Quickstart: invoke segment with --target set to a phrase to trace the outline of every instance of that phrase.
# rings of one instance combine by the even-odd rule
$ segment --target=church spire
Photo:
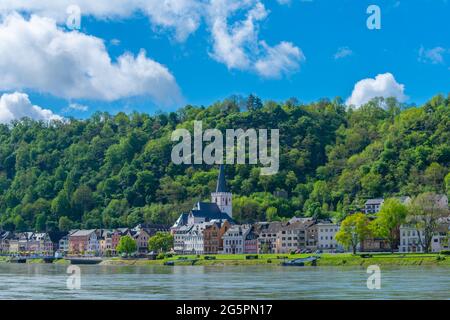
[[[219,173],[217,183],[216,191],[211,194],[212,203],[216,203],[220,210],[225,213],[232,217],[232,192],[227,191],[225,175],[224,165],[222,164],[219,168]]]
[[[226,187],[226,182],[224,169],[224,165],[222,163],[219,168],[219,173],[217,183],[216,192],[227,192]]]

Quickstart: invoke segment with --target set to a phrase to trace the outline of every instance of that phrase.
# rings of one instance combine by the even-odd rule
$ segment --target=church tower
[[[225,213],[232,219],[232,193],[227,191],[226,184],[225,174],[223,165],[220,165],[219,173],[216,190],[215,192],[211,194],[212,202],[217,204],[220,210]]]

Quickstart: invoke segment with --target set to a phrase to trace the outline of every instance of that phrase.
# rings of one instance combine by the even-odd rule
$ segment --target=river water
[[[400,299],[450,299],[450,267],[414,267],[386,268],[381,270],[381,289],[370,291],[367,287],[367,279],[370,275],[366,273],[366,269],[361,267],[292,267],[270,266],[177,266],[173,267],[161,266],[147,266],[143,267],[129,266],[81,266],[81,288],[77,290],[67,289],[67,266],[38,264],[0,264],[0,299],[184,299]]]

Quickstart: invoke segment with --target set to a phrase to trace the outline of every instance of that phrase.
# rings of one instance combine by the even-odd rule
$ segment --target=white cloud
[[[31,103],[27,94],[16,92],[9,94],[3,94],[0,98],[0,123],[8,123],[14,120],[19,120],[26,117],[36,120],[50,121],[53,120],[63,120],[63,118],[58,115],[54,114],[51,110],[44,109]]]
[[[400,102],[404,102],[409,98],[404,94],[405,88],[404,84],[399,84],[391,73],[386,73],[377,75],[374,79],[370,78],[364,79],[356,83],[353,90],[352,95],[347,99],[346,104],[350,106],[351,105],[358,107],[368,102],[372,99],[378,97],[388,98],[389,97],[394,97]]]
[[[419,56],[418,60],[421,62],[425,63],[440,64],[444,63],[444,56],[446,53],[450,53],[450,50],[446,50],[445,48],[441,47],[437,47],[429,49],[425,49],[422,45],[419,51]]]
[[[88,106],[76,103],[71,103],[70,105],[69,103],[68,109],[72,109],[72,110],[85,112],[88,111],[89,107]]]
[[[305,58],[301,50],[293,45],[292,43],[283,41],[273,47],[269,46],[265,41],[259,39],[258,23],[267,17],[268,12],[264,6],[260,1],[256,1],[212,0],[209,16],[213,41],[213,49],[211,56],[216,60],[223,63],[230,69],[247,70],[255,72],[261,76],[267,78],[278,78],[284,75],[297,71],[301,63]],[[245,11],[245,19],[229,24],[229,18],[242,12]]]
[[[180,96],[179,90],[174,78],[166,67],[146,57],[146,53],[142,51],[136,56],[126,53],[113,62],[106,49],[104,43],[101,39],[75,31],[67,32],[58,27],[53,19],[32,16],[28,21],[18,14],[13,14],[6,17],[0,25],[0,89],[5,91],[21,89],[29,89],[65,98],[79,98],[110,101],[133,96],[144,95],[160,103],[174,103]]]
[[[16,11],[27,13],[33,13],[38,15],[52,18],[60,22],[65,22],[68,17],[66,11],[69,6],[76,5],[80,7],[83,16],[92,16],[101,19],[116,19],[127,18],[138,12],[145,14],[155,26],[166,28],[173,30],[177,39],[182,40],[197,29],[200,23],[201,15],[200,10],[203,1],[193,0],[130,0],[126,1],[120,0],[56,0],[2,0],[0,3],[0,13],[7,14]]]
[[[302,51],[289,42],[283,41],[271,47],[264,41],[259,39],[259,23],[267,17],[268,12],[260,0],[127,0],[60,0],[56,1],[34,0],[2,0],[0,4],[0,13],[6,13],[14,11],[33,13],[53,18],[60,23],[64,23],[67,18],[66,9],[71,5],[78,5],[83,16],[93,16],[99,19],[127,18],[138,12],[148,16],[154,31],[170,31],[174,33],[176,41],[184,41],[199,28],[202,22],[206,23],[207,28],[211,33],[213,46],[211,56],[217,61],[223,63],[230,69],[251,71],[268,78],[277,78],[284,74],[297,71],[301,61],[305,60]],[[272,73],[267,72],[267,68],[262,72],[257,66],[271,59],[279,68],[271,67]],[[279,50],[283,48],[283,54],[278,61],[270,54],[275,50]],[[231,23],[231,18],[246,16],[242,21]],[[281,4],[286,4],[291,1],[283,0],[278,0]],[[286,54],[287,44],[293,49]]]
[[[281,5],[287,5],[291,4],[291,0],[277,0],[277,2]]]
[[[115,39],[111,39],[109,43],[113,46],[119,46],[121,42],[119,39],[117,39],[113,38]]]
[[[255,68],[260,75],[269,78],[278,78],[285,74],[289,74],[299,69],[299,63],[305,60],[305,58],[301,50],[288,42],[282,42],[274,47],[269,47],[263,40],[261,44],[265,51],[265,56],[262,57],[255,62]]]
[[[353,53],[353,52],[349,47],[345,46],[346,47],[340,47],[334,55],[334,59],[341,59],[352,55]]]

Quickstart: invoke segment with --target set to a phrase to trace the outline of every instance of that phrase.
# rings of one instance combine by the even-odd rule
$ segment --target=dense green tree
[[[356,254],[357,246],[363,242],[370,234],[369,220],[365,214],[361,213],[351,215],[347,216],[342,222],[339,230],[335,237],[336,241],[347,248],[351,248],[354,254]]]
[[[73,228],[90,228],[128,226],[138,222],[172,223],[180,213],[188,211],[195,201],[208,199],[215,187],[217,167],[204,165],[173,165],[170,155],[173,144],[170,137],[174,128],[186,128],[192,131],[194,120],[202,120],[205,128],[216,128],[224,132],[228,128],[276,128],[280,130],[280,169],[278,175],[261,177],[259,167],[254,165],[227,165],[228,186],[233,193],[234,215],[239,223],[270,219],[284,219],[297,215],[342,219],[351,212],[360,209],[368,197],[408,195],[413,196],[423,192],[450,193],[449,171],[450,159],[448,120],[450,116],[449,97],[437,96],[420,107],[406,107],[391,99],[375,99],[357,109],[346,107],[340,99],[324,100],[302,105],[295,98],[281,103],[270,101],[262,102],[256,96],[246,97],[234,96],[205,107],[186,106],[176,112],[151,115],[136,113],[111,115],[105,112],[97,112],[87,119],[48,123],[25,119],[0,126],[0,223],[3,229],[58,229],[61,217],[68,217]]]
[[[154,236],[150,237],[149,241],[148,242],[148,248],[150,251],[159,252],[166,252],[170,250],[173,246],[174,237],[170,233],[162,232],[157,232]]]
[[[73,223],[68,217],[64,216],[63,216],[59,218],[59,220],[58,227],[60,231],[64,232],[68,232],[72,227],[73,225]]]
[[[121,237],[117,246],[116,249],[118,253],[129,255],[137,251],[137,244],[135,240],[130,236],[126,235]]]
[[[371,224],[372,233],[377,236],[386,239],[389,243],[392,254],[400,242],[400,232],[399,230],[401,225],[405,222],[408,210],[398,199],[394,198],[390,198],[385,201],[382,206],[380,212],[378,212],[377,217]]]

